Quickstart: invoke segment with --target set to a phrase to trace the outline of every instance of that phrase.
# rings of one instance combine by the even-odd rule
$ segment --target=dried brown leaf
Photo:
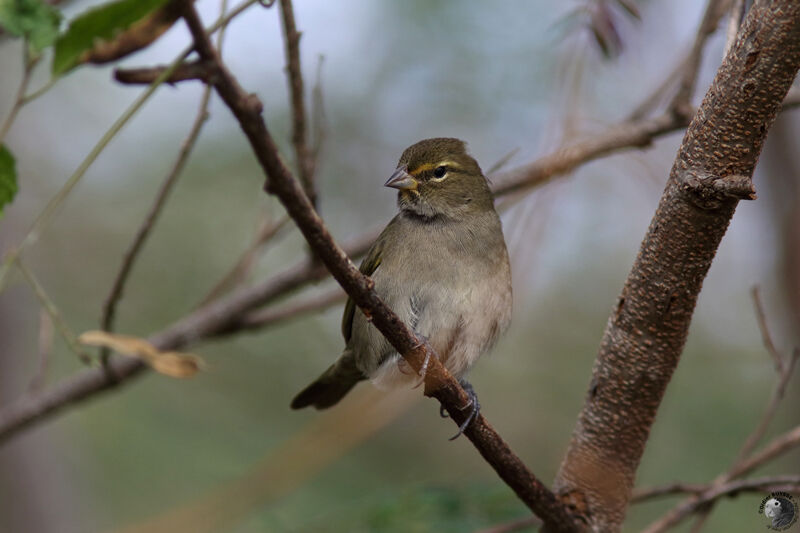
[[[137,337],[112,333],[96,330],[92,330],[81,334],[78,339],[82,344],[108,348],[124,355],[141,359],[159,373],[176,378],[184,378],[192,376],[205,367],[204,361],[197,355],[179,352],[161,352],[146,340]]]

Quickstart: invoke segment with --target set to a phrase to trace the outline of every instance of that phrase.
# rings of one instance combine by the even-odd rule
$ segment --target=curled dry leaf
[[[118,60],[149,45],[169,29],[179,17],[182,6],[179,2],[173,1],[157,10],[150,15],[134,24],[126,30],[118,33],[113,39],[107,41],[97,38],[93,47],[85,52],[80,57],[79,62],[87,62],[97,64],[102,64]]]
[[[137,337],[117,334],[96,330],[92,330],[81,334],[78,339],[82,344],[109,348],[121,354],[142,359],[156,371],[165,375],[176,378],[186,378],[194,375],[205,367],[204,361],[197,355],[179,352],[164,352],[160,351],[146,340]]]

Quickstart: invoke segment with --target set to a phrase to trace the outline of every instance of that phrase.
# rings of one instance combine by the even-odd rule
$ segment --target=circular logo
[[[797,503],[792,495],[786,492],[773,492],[763,499],[759,508],[759,513],[764,515],[771,521],[767,525],[767,529],[782,531],[788,530],[798,519],[798,507]]]

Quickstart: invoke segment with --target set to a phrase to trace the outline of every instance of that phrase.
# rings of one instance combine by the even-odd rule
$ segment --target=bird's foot
[[[461,410],[472,409],[466,420],[460,425],[457,433],[449,439],[450,441],[454,440],[460,436],[474,419],[476,418],[480,411],[480,403],[472,385],[466,380],[462,379],[459,382],[469,397],[470,402],[459,409]],[[444,407],[440,405],[440,416],[445,419],[449,416]]]
[[[417,349],[427,345],[428,349],[425,352],[425,357],[422,365],[418,373],[420,380],[414,387],[416,389],[424,383],[432,356],[432,350],[428,341],[428,338],[418,333],[416,334],[421,342],[414,348]]]

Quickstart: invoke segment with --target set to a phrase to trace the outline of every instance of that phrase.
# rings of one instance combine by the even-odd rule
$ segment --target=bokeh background
[[[289,399],[339,354],[341,305],[282,325],[191,347],[208,361],[208,370],[185,382],[151,374],[72,409],[0,446],[0,532],[198,531],[390,531],[471,531],[527,515],[526,509],[463,438],[448,443],[454,428],[420,392],[382,398],[364,389],[331,412],[289,411]],[[567,16],[580,2],[295,1],[307,91],[313,86],[320,55],[327,130],[318,171],[321,213],[337,239],[346,239],[386,223],[395,212],[394,194],[381,186],[404,148],[425,136],[463,137],[485,169],[516,148],[510,166],[521,164],[617,122],[656,87],[689,49],[704,3],[654,0],[640,3],[642,21],[620,17],[623,47],[618,57],[605,59],[582,24]],[[536,474],[548,483],[555,476],[582,402],[603,328],[653,213],[681,137],[674,133],[646,148],[602,159],[517,198],[502,215],[513,264],[515,301],[513,326],[492,355],[481,360],[471,375],[486,416]],[[797,168],[797,112],[789,111],[773,129],[757,172],[758,201],[741,203],[703,288],[684,355],[661,409],[639,472],[639,484],[708,481],[728,466],[764,409],[775,379],[753,312],[749,288],[759,284],[776,345],[786,353],[797,343]],[[119,310],[118,331],[145,337],[191,311],[248,246],[261,220],[283,214],[279,203],[261,193],[263,176],[229,111],[214,97],[208,125],[132,275]],[[102,154],[26,258],[72,329],[78,332],[97,328],[102,303],[128,246],[195,115],[202,87],[193,82],[162,88]],[[17,158],[21,190],[0,223],[0,250],[18,243],[33,220],[117,116],[143,89],[113,83],[110,68],[82,67],[22,111],[6,141]],[[289,114],[279,11],[256,6],[230,24],[223,55],[244,86],[262,97],[267,122],[289,161]],[[25,393],[38,368],[39,303],[20,275],[0,296],[0,402],[5,406]],[[752,530],[763,527],[758,494],[723,501],[709,520],[708,531]],[[261,280],[301,258],[306,249],[298,232],[290,228],[260,258],[250,280]],[[0,43],[0,114],[8,113],[21,73],[21,44],[7,40]],[[184,25],[178,24],[152,47],[123,61],[126,67],[169,62],[190,39]],[[81,364],[56,335],[47,373],[48,384],[81,370]],[[722,31],[709,40],[694,101],[703,96],[723,53]],[[625,531],[636,531],[669,507],[672,499],[632,507]],[[797,392],[791,390],[768,436],[798,424]],[[796,451],[760,472],[797,473],[800,457]],[[217,16],[219,1],[197,2],[207,24]],[[76,0],[62,6],[68,19],[94,3]],[[34,79],[34,88],[47,80],[45,67]]]

